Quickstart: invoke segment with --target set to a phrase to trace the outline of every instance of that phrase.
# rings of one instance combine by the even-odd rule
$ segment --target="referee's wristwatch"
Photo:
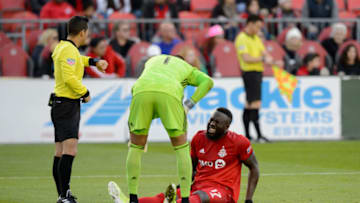
[[[94,66],[96,66],[96,63],[100,61],[100,59],[98,58],[90,58],[89,61],[89,65]]]
[[[262,55],[262,60],[261,58],[262,62],[265,62],[266,57],[264,56],[266,55]]]

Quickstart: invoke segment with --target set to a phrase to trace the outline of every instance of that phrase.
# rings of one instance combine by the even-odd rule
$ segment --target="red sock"
[[[201,200],[199,196],[197,195],[190,195],[189,200],[190,203],[201,203]],[[178,198],[177,203],[181,203],[181,199],[179,199]]]
[[[165,199],[165,195],[162,193],[159,194],[153,197],[145,197],[139,198],[139,203],[163,203],[164,199]]]

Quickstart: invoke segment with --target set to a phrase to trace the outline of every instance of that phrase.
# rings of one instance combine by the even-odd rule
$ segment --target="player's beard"
[[[209,131],[210,127],[210,124],[208,124],[207,129],[206,135],[208,139],[209,138],[211,140],[217,140],[224,136],[226,132],[223,130],[221,130],[215,127],[215,131],[214,133],[210,133]]]

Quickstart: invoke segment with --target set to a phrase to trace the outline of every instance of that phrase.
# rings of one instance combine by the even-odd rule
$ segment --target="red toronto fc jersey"
[[[221,185],[226,187],[231,190],[234,202],[237,202],[239,196],[240,190],[241,175],[242,161],[247,160],[253,152],[250,141],[245,137],[230,131],[224,136],[218,140],[214,141],[207,138],[206,135],[206,131],[198,131],[191,141],[191,157],[198,160],[198,164],[196,170],[194,185]]]

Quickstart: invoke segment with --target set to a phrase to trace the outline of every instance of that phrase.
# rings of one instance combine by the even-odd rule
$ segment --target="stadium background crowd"
[[[358,35],[359,24],[356,20],[360,13],[360,1],[356,0],[169,0],[16,0],[12,1],[0,0],[1,19],[0,44],[0,76],[53,77],[53,65],[51,54],[58,41],[66,38],[66,25],[61,21],[76,15],[86,15],[91,21],[89,45],[79,48],[82,54],[105,59],[110,63],[106,73],[101,73],[93,67],[86,69],[86,77],[105,78],[138,77],[142,72],[144,63],[148,57],[160,54],[180,54],[191,64],[213,77],[237,77],[241,74],[236,55],[236,48],[233,42],[238,33],[243,29],[246,18],[252,14],[261,15],[267,24],[259,34],[268,50],[275,59],[283,61],[282,67],[290,73],[301,76],[314,75],[360,75],[360,63]],[[267,66],[263,75],[272,76],[272,70]],[[29,20],[19,23],[5,21],[9,19]],[[43,23],[41,19],[52,19]]]

